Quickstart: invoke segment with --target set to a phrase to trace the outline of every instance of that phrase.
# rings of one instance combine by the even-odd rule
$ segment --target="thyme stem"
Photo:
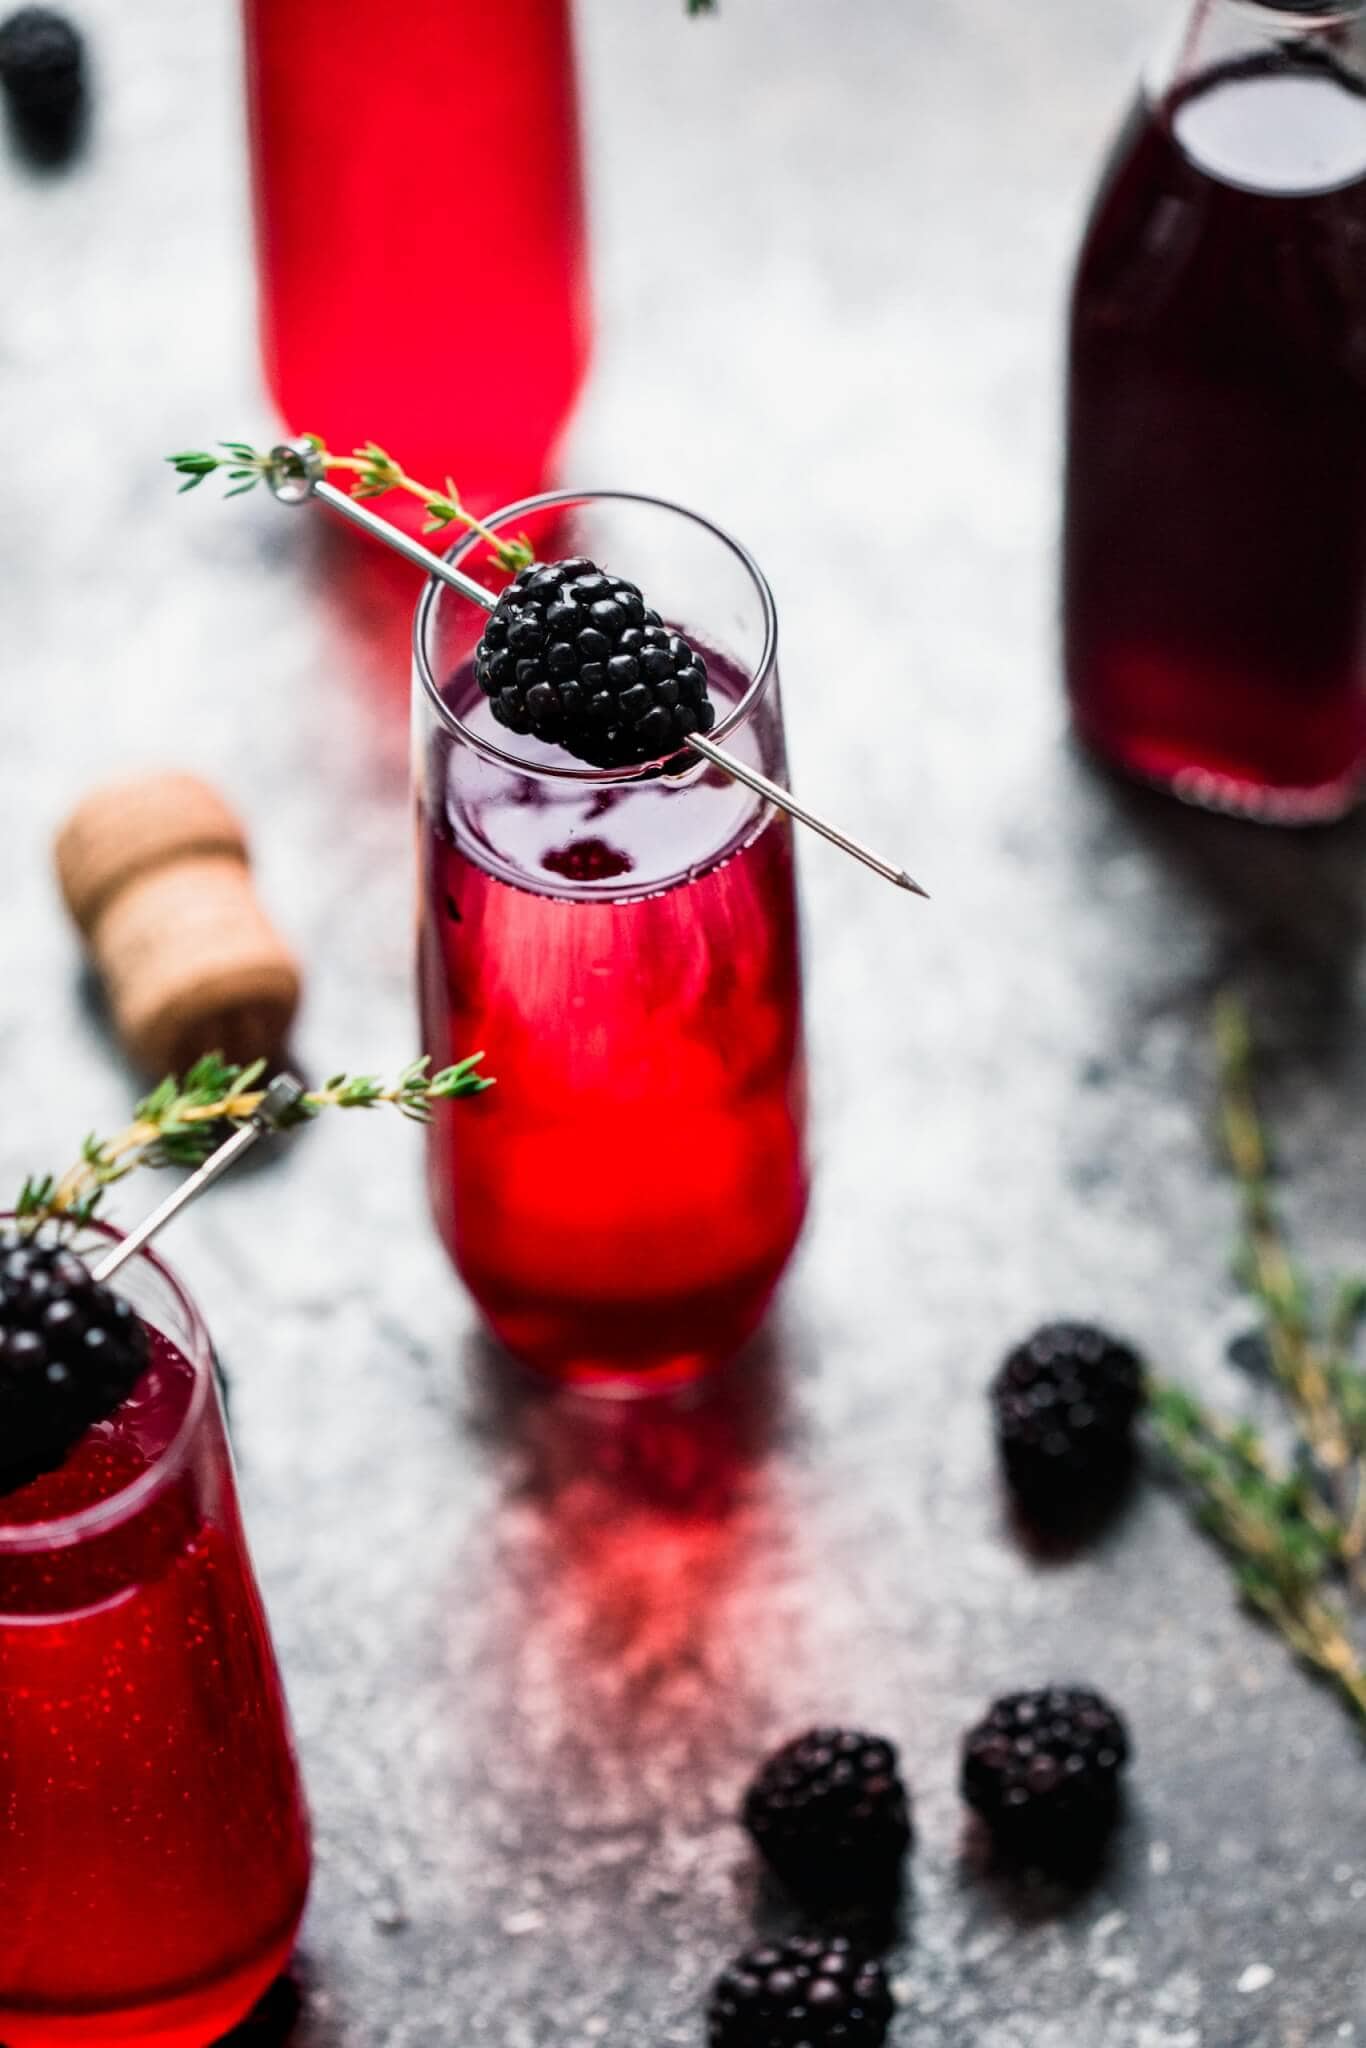
[[[535,553],[526,535],[502,537],[465,506],[452,479],[447,477],[444,490],[436,490],[409,476],[398,461],[376,443],[370,441],[347,455],[333,454],[318,435],[305,436],[316,447],[328,474],[343,473],[356,477],[350,493],[357,498],[377,497],[396,489],[420,500],[428,514],[423,532],[436,532],[451,526],[461,526],[485,539],[498,565],[513,574],[532,563]],[[220,469],[226,471],[232,497],[251,490],[272,474],[273,454],[246,442],[222,441],[217,450],[187,450],[165,458],[182,478],[181,492],[192,490]]]
[[[1236,997],[1225,993],[1215,1008],[1215,1040],[1220,1082],[1220,1123],[1227,1155],[1239,1187],[1241,1213],[1240,1267],[1262,1310],[1269,1358],[1305,1439],[1332,1492],[1344,1528],[1343,1555],[1358,1558],[1366,1547],[1366,1432],[1353,1429],[1342,1399],[1355,1376],[1348,1356],[1361,1310],[1360,1288],[1341,1289],[1324,1346],[1314,1339],[1311,1289],[1290,1254],[1271,1191],[1271,1155],[1260,1117],[1254,1081],[1254,1047],[1247,1015]]]
[[[263,1100],[264,1061],[240,1068],[209,1054],[180,1080],[170,1076],[137,1106],[129,1126],[108,1139],[86,1138],[80,1158],[59,1178],[30,1176],[21,1192],[15,1212],[28,1228],[49,1220],[81,1223],[93,1216],[106,1190],[140,1166],[196,1166],[213,1149],[218,1126],[248,1122]],[[388,1104],[413,1121],[429,1122],[436,1104],[481,1092],[494,1084],[478,1071],[483,1055],[479,1052],[434,1074],[426,1058],[411,1063],[390,1083],[373,1076],[338,1074],[303,1096],[288,1120],[291,1124],[309,1120],[332,1108],[371,1108]]]
[[[1323,1582],[1341,1548],[1341,1534],[1314,1503],[1312,1488],[1301,1476],[1277,1474],[1252,1429],[1228,1427],[1184,1389],[1155,1381],[1150,1385],[1151,1416],[1160,1441],[1197,1502],[1202,1524],[1235,1563],[1241,1594],[1275,1627],[1298,1657],[1330,1682],[1366,1728],[1366,1666],[1354,1645],[1342,1606],[1323,1590]]]
[[[1366,1663],[1354,1640],[1348,1598],[1366,1591],[1366,1375],[1353,1363],[1353,1344],[1366,1307],[1366,1282],[1353,1278],[1340,1284],[1325,1323],[1315,1318],[1314,1291],[1290,1252],[1271,1189],[1272,1157],[1256,1099],[1252,1032],[1238,999],[1225,994],[1216,1005],[1214,1029],[1219,1085],[1219,1128],[1238,1189],[1240,1216],[1238,1271],[1260,1308],[1271,1370],[1296,1428],[1294,1456],[1283,1468],[1269,1454],[1259,1431],[1248,1422],[1224,1420],[1185,1389],[1157,1380],[1150,1382],[1150,1411],[1155,1434],[1191,1497],[1198,1519],[1233,1562],[1242,1597],[1274,1626],[1297,1657],[1326,1679],[1366,1729]]]

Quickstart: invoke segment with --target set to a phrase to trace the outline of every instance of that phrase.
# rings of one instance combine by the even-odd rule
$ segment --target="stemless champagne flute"
[[[8,2048],[100,2048],[108,2042],[198,2048],[242,2020],[287,1961],[306,1896],[310,1865],[308,1829],[279,1678],[242,1530],[207,1332],[193,1304],[156,1257],[144,1252],[124,1266],[115,1285],[132,1301],[150,1336],[150,1367],[114,1416],[88,1430],[60,1468],[0,1496],[0,2038]],[[86,1249],[116,1235],[93,1229]]]
[[[430,583],[418,610],[415,637],[415,727],[420,869],[420,980],[424,1041],[439,1061],[448,1046],[476,1041],[496,1048],[499,1088],[452,1119],[439,1109],[428,1149],[431,1201],[450,1255],[491,1329],[517,1357],[557,1379],[630,1393],[679,1386],[731,1356],[758,1325],[798,1237],[808,1195],[800,963],[791,824],[775,807],[703,761],[672,777],[643,769],[601,770],[496,725],[472,673],[486,612],[448,587]],[[747,553],[711,523],[670,504],[627,494],[558,493],[515,504],[489,522],[498,534],[525,533],[542,561],[584,555],[638,582],[656,608],[705,655],[719,720],[711,737],[786,787],[772,594]],[[504,581],[478,535],[466,538],[450,558],[495,588]]]

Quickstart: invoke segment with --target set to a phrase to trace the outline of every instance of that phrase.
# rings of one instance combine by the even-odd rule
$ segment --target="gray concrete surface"
[[[174,1245],[233,1372],[245,1505],[296,1714],[318,1833],[318,1876],[299,1961],[299,2048],[659,2048],[700,2041],[705,1986],[756,1921],[756,1883],[731,1811],[755,1755],[813,1718],[857,1717],[903,1742],[921,1829],[897,1974],[900,2048],[1313,2048],[1365,2039],[1366,1770],[1345,1720],[1231,1604],[1224,1574],[1161,1492],[1144,1490],[1101,1544],[1066,1566],[1040,1567],[1013,1540],[995,1490],[982,1389],[1005,1342],[1047,1312],[1097,1312],[1230,1399],[1240,1386],[1223,1353],[1248,1318],[1225,1273],[1232,1203],[1208,1139],[1207,1000],[1231,976],[1256,1002],[1297,1229],[1329,1266],[1361,1248],[1363,830],[1269,838],[1117,789],[1073,757],[1065,738],[1053,644],[1060,320],[1067,262],[1100,149],[1161,9],[1147,0],[725,1],[719,22],[685,23],[678,0],[584,0],[581,44],[592,136],[601,345],[567,470],[699,503],[750,541],[778,589],[794,756],[802,787],[924,876],[935,904],[913,905],[814,842],[804,847],[819,1175],[814,1217],[760,1365],[693,1415],[575,1413],[528,1394],[489,1358],[425,1220],[416,1143],[400,1125],[336,1119],[187,1219]],[[176,501],[155,458],[165,449],[269,425],[255,374],[232,7],[84,0],[101,66],[99,115],[84,165],[60,180],[0,164],[0,755],[4,808],[0,1171],[60,1163],[86,1129],[119,1123],[132,1086],[86,998],[48,874],[48,836],[67,803],[110,766],[182,762],[220,779],[253,821],[264,888],[310,969],[301,1047],[318,1068],[396,1063],[413,1049],[403,640],[318,539],[262,502]],[[961,1862],[957,1734],[994,1690],[1058,1673],[1100,1683],[1128,1709],[1138,1746],[1132,1817],[1097,1889],[1057,1910],[980,1883]]]

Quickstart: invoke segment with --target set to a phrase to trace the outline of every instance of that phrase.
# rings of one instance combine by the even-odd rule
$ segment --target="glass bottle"
[[[414,688],[420,865],[420,971],[423,1041],[440,1063],[450,1045],[476,1042],[496,1051],[497,1086],[431,1126],[428,1173],[434,1213],[453,1260],[490,1328],[514,1355],[560,1382],[628,1395],[676,1388],[729,1358],[758,1325],[794,1247],[808,1200],[801,982],[792,828],[786,816],[703,762],[677,779],[638,769],[600,770],[496,725],[472,678],[472,655],[488,615],[435,581],[418,607]],[[787,782],[772,595],[751,557],[709,522],[659,500],[605,493],[545,497],[495,515],[494,530],[526,534],[543,562],[584,554],[639,582],[653,606],[705,653],[718,720],[713,737],[774,779]],[[483,540],[468,538],[453,553],[467,571],[500,586]]]
[[[1331,819],[1354,804],[1366,769],[1366,42],[1360,0],[1331,6],[1290,0],[1198,0],[1140,95],[1106,167],[1080,252],[1071,315],[1063,598],[1066,679],[1080,736],[1122,769],[1200,803],[1282,823]]]
[[[437,482],[451,472],[467,502],[484,510],[542,486],[585,370],[589,329],[575,73],[568,0],[502,0],[495,7],[420,0],[384,7],[365,0],[243,0],[257,238],[261,344],[270,388],[291,432],[314,431],[342,451],[374,437],[417,476]]]

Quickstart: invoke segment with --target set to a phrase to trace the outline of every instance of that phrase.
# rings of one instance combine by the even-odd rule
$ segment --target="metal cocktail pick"
[[[94,1280],[104,1284],[151,1241],[169,1221],[226,1172],[262,1136],[277,1129],[306,1093],[302,1082],[290,1074],[280,1074],[269,1085],[257,1109],[188,1178],[137,1227],[92,1268]]]
[[[495,610],[499,597],[326,479],[323,457],[312,441],[302,438],[274,446],[266,481],[276,499],[294,506],[318,498],[349,522],[405,558],[425,574],[443,582],[489,613]],[[798,802],[790,793],[699,733],[689,734],[686,744],[722,770],[895,885],[923,898],[929,895],[906,870],[887,861]]]

